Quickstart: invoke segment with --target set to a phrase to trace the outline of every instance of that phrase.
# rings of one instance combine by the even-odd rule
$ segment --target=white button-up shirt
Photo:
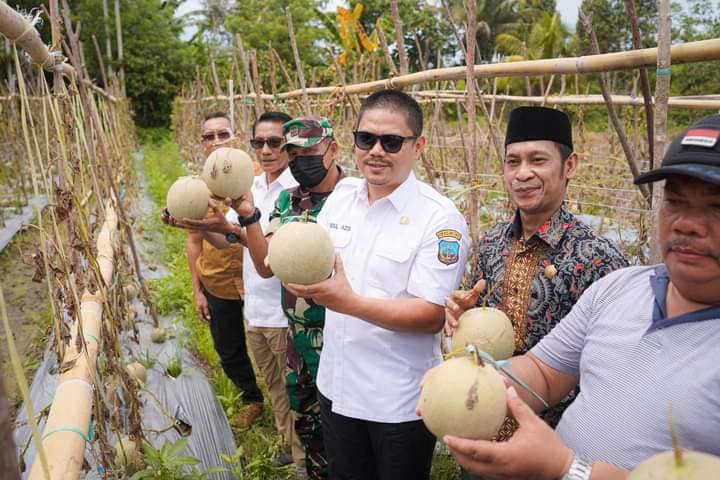
[[[339,182],[316,220],[327,229],[343,262],[348,279],[354,291],[363,296],[384,299],[420,298],[437,305],[444,305],[445,299],[460,284],[468,257],[469,245],[466,222],[453,203],[428,185],[421,182],[412,174],[391,194],[369,205],[366,180],[349,178]],[[441,361],[439,334],[412,333],[392,331],[357,318],[327,309],[317,385],[321,393],[333,401],[333,412],[353,418],[386,423],[396,423],[418,420],[415,410],[420,391],[419,382],[426,371]]]
[[[289,326],[281,305],[281,286],[279,280],[275,277],[264,279],[257,272],[249,252],[247,248],[243,248],[243,278],[245,291],[244,314],[249,326],[282,328]],[[275,203],[281,191],[292,188],[298,185],[289,168],[286,168],[278,178],[268,185],[265,172],[255,177],[251,190],[255,206],[260,210],[262,215],[259,222],[263,232],[267,231],[270,216],[274,209]],[[226,216],[232,222],[238,222],[238,214],[231,208]]]

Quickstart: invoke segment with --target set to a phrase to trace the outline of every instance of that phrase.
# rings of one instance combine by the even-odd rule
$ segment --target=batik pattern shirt
[[[477,279],[486,279],[488,296],[487,305],[503,310],[511,320],[515,331],[515,355],[524,354],[553,329],[562,318],[568,314],[584,290],[598,279],[613,271],[629,265],[621,252],[607,239],[597,235],[563,206],[527,240],[522,238],[522,226],[519,213],[515,214],[510,221],[498,223],[480,240],[478,251]],[[572,396],[542,415],[551,426],[555,426],[565,408],[572,400]]]

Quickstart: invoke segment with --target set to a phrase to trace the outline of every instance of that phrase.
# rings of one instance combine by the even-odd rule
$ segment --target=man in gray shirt
[[[672,449],[668,412],[670,406],[682,447],[720,456],[720,325],[720,115],[712,115],[700,121],[673,141],[660,168],[637,177],[636,184],[666,180],[659,220],[659,237],[664,263],[652,266],[626,268],[607,275],[586,290],[568,316],[527,354],[513,358],[511,370],[554,406],[579,384],[581,393],[564,414],[555,432],[534,414],[542,410],[540,402],[519,387],[508,388],[508,407],[520,426],[510,441],[498,443],[445,436],[445,441],[458,462],[470,472],[487,477],[579,480],[624,479],[632,468],[654,454]]]

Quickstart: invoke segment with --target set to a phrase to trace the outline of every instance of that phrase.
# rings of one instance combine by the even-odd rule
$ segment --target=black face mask
[[[314,155],[298,156],[288,164],[293,176],[302,187],[307,188],[312,188],[321,183],[327,174],[328,170],[324,165],[324,154]]]

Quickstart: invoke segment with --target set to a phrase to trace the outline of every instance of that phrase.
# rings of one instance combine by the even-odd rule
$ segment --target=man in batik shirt
[[[511,219],[494,225],[480,241],[477,250],[477,274],[472,291],[455,291],[447,300],[446,333],[451,335],[462,312],[482,303],[488,291],[487,306],[498,308],[505,312],[512,322],[515,333],[515,355],[524,354],[550,331],[571,309],[584,290],[596,280],[617,269],[627,266],[627,260],[610,241],[598,235],[566,209],[564,202],[568,182],[575,174],[579,159],[573,151],[572,134],[569,117],[561,111],[542,107],[519,107],[511,112],[506,134],[503,176],[505,187],[517,209]],[[562,413],[572,400],[572,394],[566,401],[544,413],[543,418],[552,426],[556,425]],[[508,420],[499,431],[498,440],[508,439],[514,431],[514,422]]]

